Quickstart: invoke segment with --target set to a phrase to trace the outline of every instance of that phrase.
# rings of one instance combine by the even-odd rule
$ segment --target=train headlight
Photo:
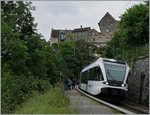
[[[102,83],[108,85],[108,82],[104,82]]]
[[[123,87],[127,85],[125,84],[120,85]]]

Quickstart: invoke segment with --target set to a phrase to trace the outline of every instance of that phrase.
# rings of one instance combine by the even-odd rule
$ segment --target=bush
[[[33,97],[28,100],[21,105],[23,106],[18,107],[15,112],[17,114],[66,114],[71,113],[71,112],[68,107],[69,103],[68,98],[64,96],[64,94],[63,89],[62,89],[59,87],[55,86],[54,90],[53,88],[49,88],[44,94],[39,94],[35,92]]]
[[[27,76],[19,76],[15,75],[10,72],[2,72],[2,93],[1,97],[2,101],[1,100],[2,111],[3,115],[4,113],[6,114],[11,113],[15,110],[16,106],[20,104],[26,100],[27,98],[31,96],[31,93],[35,91],[42,92],[46,91],[50,86],[51,85],[47,82],[49,81],[39,79],[35,79],[31,76],[25,77]]]

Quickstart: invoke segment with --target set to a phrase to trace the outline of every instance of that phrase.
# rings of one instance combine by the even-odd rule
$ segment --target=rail
[[[81,93],[87,96],[87,97],[91,97],[90,98],[99,102],[107,106],[119,111],[122,113],[129,114],[137,114],[132,112],[131,112],[125,109],[119,107],[110,103],[104,101],[100,99],[94,97],[84,92],[77,87],[77,90]]]

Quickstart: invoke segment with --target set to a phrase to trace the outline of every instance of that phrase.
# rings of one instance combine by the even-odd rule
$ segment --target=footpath
[[[71,109],[77,113],[80,114],[120,114],[119,112],[104,105],[91,99],[87,97],[82,94],[81,94],[76,90],[67,90],[66,89],[65,94],[69,99],[70,104],[69,107]]]

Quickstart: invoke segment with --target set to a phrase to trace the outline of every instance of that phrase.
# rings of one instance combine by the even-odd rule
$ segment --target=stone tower
[[[119,21],[115,20],[109,13],[108,11],[99,22],[98,24],[101,32],[102,33],[108,34],[108,33],[112,34],[113,33],[117,30],[118,24]]]

